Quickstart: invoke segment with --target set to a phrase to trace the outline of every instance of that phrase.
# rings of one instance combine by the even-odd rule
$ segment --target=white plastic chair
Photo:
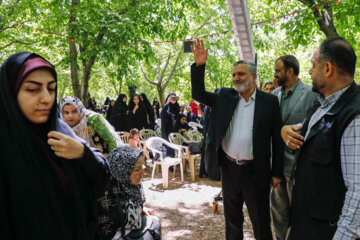
[[[123,143],[127,143],[129,142],[130,134],[131,133],[127,132],[119,131],[121,132],[117,132],[117,133],[123,142]]]
[[[175,144],[180,147],[182,151],[182,155],[184,168],[186,167],[186,160],[188,160],[189,164],[190,172],[192,181],[195,181],[195,159],[202,156],[200,155],[202,154],[190,154],[189,148],[186,146],[182,146],[183,141],[188,143],[184,137],[179,133],[170,133],[168,139],[169,137],[169,141],[173,144]]]
[[[198,128],[196,127],[203,128],[203,126],[201,124],[191,121],[188,123],[190,126],[191,127],[195,130],[198,130]]]
[[[159,127],[161,127],[161,119],[159,118],[155,120],[156,125]]]
[[[156,135],[159,137],[161,137],[161,128],[160,127],[156,129]]]
[[[141,131],[140,129],[139,136],[140,140],[144,140],[144,141],[151,137],[152,137],[156,136],[155,132],[153,130],[149,129],[142,129]]]
[[[183,182],[183,173],[182,154],[181,147],[178,146],[174,144],[170,143],[163,139],[158,137],[150,137],[146,142],[146,146],[152,151],[154,155],[158,153],[160,157],[159,160],[161,161],[154,161],[154,164],[152,172],[152,181],[155,173],[156,165],[161,165],[162,176],[163,182],[163,188],[168,188],[168,178],[169,168],[170,166],[174,166],[174,173],[173,178],[175,175],[176,169],[176,165],[180,164],[181,181]],[[175,156],[177,157],[167,157],[163,158],[162,152],[158,149],[164,145],[177,151],[177,152]]]
[[[195,142],[199,142],[203,140],[204,138],[202,134],[197,130],[188,130],[190,131],[186,131],[184,134],[189,140]]]

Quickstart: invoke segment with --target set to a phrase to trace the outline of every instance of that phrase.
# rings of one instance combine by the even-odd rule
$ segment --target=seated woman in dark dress
[[[180,118],[179,127],[179,134],[180,132],[183,136],[185,132],[192,129],[187,122],[187,116],[186,116],[183,114],[179,114],[179,120]]]
[[[145,159],[144,155],[142,151],[131,147],[128,145],[119,147],[110,152],[108,158],[110,166],[111,174],[120,184],[117,192],[122,196],[117,200],[121,204],[117,207],[123,210],[121,218],[119,222],[121,223],[111,239],[116,240],[127,239],[142,239],[144,240],[159,239],[160,229],[160,223],[158,218],[154,217],[152,211],[144,207],[145,197],[142,184],[141,182],[144,174],[143,167]],[[149,226],[153,226],[151,227],[156,233],[151,233],[145,229]]]

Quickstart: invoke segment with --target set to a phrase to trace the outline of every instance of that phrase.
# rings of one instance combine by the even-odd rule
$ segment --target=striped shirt
[[[329,96],[325,99],[320,95],[319,94],[318,99],[321,105],[320,106],[312,115],[310,119],[307,131],[305,135],[305,141],[311,129],[319,120],[323,118],[323,117],[332,107],[337,101],[340,97],[350,86],[349,86],[336,92]]]
[[[344,204],[342,209],[342,213],[338,222],[338,228],[332,240],[354,240],[360,238],[360,114],[354,118],[354,119],[345,129],[341,139],[340,154],[343,177],[345,185],[347,189],[345,196]],[[311,129],[318,121],[324,117],[334,105],[340,97],[350,86],[348,86],[325,99],[319,96],[319,101],[321,105],[310,118],[308,130],[305,135],[305,139],[306,139]]]
[[[334,236],[333,240],[351,240],[360,239],[360,114],[347,126],[342,136],[341,143],[341,166],[345,185],[347,189],[345,196],[344,204],[342,209],[342,213],[338,222],[338,228]]]

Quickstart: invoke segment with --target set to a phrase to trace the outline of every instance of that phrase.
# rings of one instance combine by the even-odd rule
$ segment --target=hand
[[[194,41],[194,48],[192,45],[190,46],[193,54],[194,56],[194,60],[196,64],[196,66],[199,66],[205,64],[207,60],[208,52],[208,48],[204,49],[203,39],[199,39],[199,38]]]
[[[54,152],[56,156],[61,157],[67,159],[75,159],[80,158],[83,156],[84,152],[84,145],[80,142],[72,137],[68,136],[56,131],[52,131],[47,134],[49,138],[47,143],[49,144],[51,148]]]
[[[296,132],[296,131],[300,131],[302,128],[302,126],[296,125],[285,125],[281,130],[281,135],[283,139],[283,140],[288,147],[294,150],[299,149],[303,143],[304,137]]]
[[[148,216],[153,215],[153,211],[152,210],[145,207],[143,207],[142,213],[143,215]]]
[[[139,107],[140,106],[136,105],[135,106],[133,110],[133,114],[135,114],[137,110]]]
[[[280,184],[281,180],[281,179],[276,177],[272,177],[271,181],[271,185],[273,188],[274,189]]]

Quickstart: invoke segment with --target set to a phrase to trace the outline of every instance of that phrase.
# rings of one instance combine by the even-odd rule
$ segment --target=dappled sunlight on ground
[[[212,208],[214,198],[221,190],[221,183],[213,181],[207,178],[198,178],[198,168],[195,182],[191,182],[189,169],[184,173],[184,182],[181,184],[180,173],[177,169],[174,179],[172,173],[169,173],[169,189],[163,189],[162,183],[161,172],[156,173],[153,181],[151,181],[151,174],[149,169],[146,169],[143,184],[147,201],[146,200],[145,206],[153,210],[155,216],[159,217],[161,221],[163,237],[167,240],[196,240],[201,239],[205,240],[210,239],[222,240],[225,239],[225,226],[222,201],[218,201],[218,213],[214,214]],[[244,226],[244,230],[245,240],[253,240],[251,226],[251,224],[246,214]]]

